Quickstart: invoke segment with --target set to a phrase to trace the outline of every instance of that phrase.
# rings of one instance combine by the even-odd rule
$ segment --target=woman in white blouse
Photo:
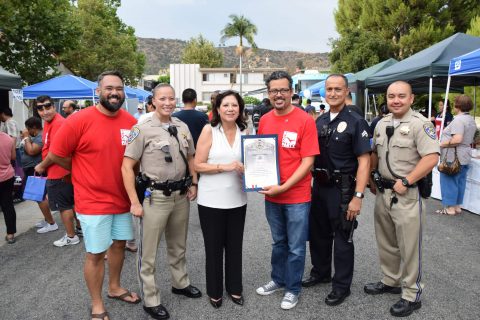
[[[212,306],[218,308],[222,305],[223,287],[223,256],[225,251],[225,288],[232,301],[239,305],[243,305],[242,287],[242,248],[247,198],[242,188],[242,180],[243,166],[241,162],[241,135],[246,133],[247,124],[244,115],[244,101],[236,91],[226,91],[219,93],[212,108],[213,114],[211,124],[204,127],[198,141],[194,163],[195,169],[200,175],[197,198],[198,209],[201,227],[204,239],[206,258],[206,274],[207,292]]]

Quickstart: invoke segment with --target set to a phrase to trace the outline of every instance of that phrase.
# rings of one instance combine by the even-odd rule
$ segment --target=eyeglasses
[[[52,108],[52,103],[50,102],[48,103],[46,103],[41,105],[37,104],[36,107],[36,108],[38,111],[49,110]]]
[[[268,93],[272,95],[277,95],[278,93],[282,93],[280,94],[285,95],[291,92],[291,89],[289,88],[283,88],[281,89],[274,89],[268,90]]]

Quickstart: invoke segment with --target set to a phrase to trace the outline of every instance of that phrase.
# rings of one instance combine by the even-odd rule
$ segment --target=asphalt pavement
[[[323,301],[330,290],[330,285],[320,285],[302,290],[298,305],[293,310],[285,311],[280,308],[282,293],[278,292],[269,296],[259,296],[254,292],[257,287],[269,281],[270,269],[271,236],[264,212],[263,196],[252,193],[249,197],[244,239],[243,274],[245,305],[241,307],[233,303],[224,294],[224,305],[218,310],[211,307],[205,294],[204,249],[196,205],[192,202],[188,239],[187,264],[191,283],[204,291],[204,298],[190,299],[170,293],[170,274],[166,260],[164,240],[160,244],[157,262],[157,282],[160,286],[162,301],[171,314],[171,319],[381,319],[394,319],[389,313],[389,307],[399,299],[398,295],[369,296],[363,292],[363,284],[381,279],[373,225],[373,196],[369,193],[364,200],[359,229],[355,231],[354,239],[356,248],[355,269],[351,296],[341,305],[334,307],[327,306]],[[3,241],[5,230],[3,220],[0,225],[0,319],[89,319],[89,297],[83,277],[84,242],[74,246],[58,248],[51,244],[64,234],[63,226],[57,231],[38,235],[33,226],[42,215],[34,202],[24,202],[16,205],[18,230],[16,243],[10,246]],[[427,200],[426,225],[423,236],[424,251],[423,278],[425,285],[421,308],[408,319],[480,319],[480,216],[467,212],[455,217],[434,215],[433,211],[441,207],[440,201]],[[107,299],[105,284],[103,292],[111,320],[136,319],[150,319],[140,305],[131,305]],[[135,268],[135,255],[127,251],[122,276],[123,287],[139,292]],[[305,274],[309,273],[310,261],[308,253]],[[56,221],[61,225],[59,217],[55,214]]]

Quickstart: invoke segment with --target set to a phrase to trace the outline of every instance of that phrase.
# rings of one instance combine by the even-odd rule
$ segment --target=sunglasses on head
[[[37,104],[36,107],[37,110],[39,111],[48,110],[52,107],[52,103],[50,102],[48,103],[46,103],[41,105]]]

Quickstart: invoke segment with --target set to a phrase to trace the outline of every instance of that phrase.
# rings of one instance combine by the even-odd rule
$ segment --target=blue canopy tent
[[[473,51],[457,57],[455,57],[450,60],[448,76],[445,99],[444,105],[446,105],[446,101],[448,100],[448,96],[452,79],[453,76],[456,79],[463,79],[462,83],[466,85],[471,85],[476,86],[480,77],[480,49],[478,49]],[[447,107],[443,109],[441,128],[440,131],[440,136],[443,131],[445,115]],[[476,91],[474,97],[474,116],[476,111]]]
[[[299,91],[299,95],[303,97],[304,96],[308,98],[314,96],[320,96],[324,98],[325,96],[325,80],[319,82],[314,84],[306,89],[300,92]],[[350,73],[345,74],[350,84],[351,79],[354,75]]]
[[[97,83],[77,76],[69,75],[63,75],[29,86],[23,88],[23,95],[24,99],[34,99],[38,96],[43,95],[47,95],[54,99],[79,99],[83,98],[88,99],[95,99],[96,95],[95,90],[97,87]],[[134,90],[126,88],[125,90],[127,98],[136,98],[137,96]]]
[[[140,102],[145,102],[149,95],[150,96],[153,94],[150,92],[139,88],[135,88],[127,87],[133,90],[133,92],[135,92],[137,97]]]

